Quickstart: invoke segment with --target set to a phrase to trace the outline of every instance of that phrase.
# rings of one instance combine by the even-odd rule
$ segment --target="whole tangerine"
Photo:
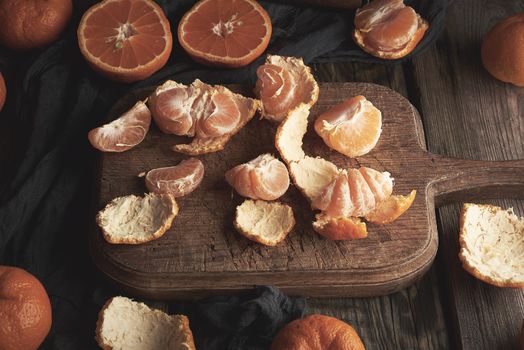
[[[5,102],[6,96],[6,87],[4,79],[2,73],[0,73],[0,111],[2,110]]]
[[[43,47],[57,40],[71,18],[72,12],[72,4],[71,0],[2,0],[0,3],[0,43],[14,50],[26,50]]]
[[[517,86],[524,86],[524,13],[520,13],[506,18],[497,23],[484,37],[481,48],[481,56],[483,65],[488,72],[497,79],[506,82],[511,83]]]
[[[51,306],[49,298],[44,288],[37,278],[24,270],[16,267],[8,266],[0,266],[0,349],[5,350],[34,350],[38,348],[47,335],[50,329],[52,321]]]

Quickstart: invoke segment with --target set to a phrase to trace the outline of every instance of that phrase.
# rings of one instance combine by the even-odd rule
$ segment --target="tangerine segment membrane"
[[[168,43],[167,35],[161,19],[155,8],[147,2],[122,0],[102,3],[98,11],[94,11],[86,20],[83,34],[87,50],[95,57],[105,64],[126,69],[130,69],[147,64],[162,54]]]
[[[167,193],[171,194],[175,197],[179,197],[184,196],[194,191],[199,186],[203,179],[204,175],[204,166],[202,162],[196,158],[190,158],[185,160],[184,160],[175,166],[153,169],[147,173],[145,178],[146,186],[150,192],[159,193]]]
[[[256,4],[250,2],[234,0],[230,1],[209,0],[198,3],[188,15],[181,28],[182,41],[191,43],[193,49],[203,54],[220,57],[241,58],[249,54],[262,44],[269,30],[266,25],[266,19],[260,14],[260,10],[255,8]]]
[[[367,45],[377,50],[386,52],[397,51],[407,46],[414,36],[418,28],[418,15],[411,7],[405,6],[402,0],[375,0],[357,11],[355,18],[355,28],[361,32],[365,33],[364,40]]]

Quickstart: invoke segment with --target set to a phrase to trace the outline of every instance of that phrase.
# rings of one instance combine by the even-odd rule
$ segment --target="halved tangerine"
[[[314,126],[317,133],[329,147],[349,157],[356,157],[364,155],[373,149],[379,140],[382,130],[382,116],[380,111],[369,101],[363,96],[356,96],[336,105],[319,116],[316,120]]]
[[[146,135],[149,129],[151,121],[151,115],[149,110],[143,101],[138,101],[132,108],[117,119],[100,127],[93,129],[88,133],[88,138],[92,146],[104,152],[122,152],[128,150],[142,142]]]
[[[150,192],[159,193],[166,193],[171,194],[175,197],[185,196],[195,190],[202,182],[204,175],[204,165],[198,158],[190,158],[180,162],[179,164],[175,166],[159,168],[151,170],[146,174],[145,179],[146,187]]]
[[[172,48],[172,37],[169,23],[162,9],[152,0],[105,0],[91,7],[83,16],[80,22],[77,33],[80,50],[87,61],[92,68],[112,80],[128,83],[145,79],[164,66],[168,59]]]
[[[394,221],[410,208],[416,196],[416,190],[412,190],[408,196],[396,195],[391,196],[383,202],[373,211],[365,215],[365,219],[371,223],[380,224],[386,224]]]
[[[287,191],[290,181],[288,171],[285,164],[270,154],[264,154],[244,164],[239,165],[226,172],[225,176],[228,183],[242,196],[254,199],[270,200],[274,200],[280,197]]]
[[[179,42],[186,52],[196,61],[210,66],[231,67],[241,67],[250,63],[260,56],[267,47],[272,33],[272,26],[268,13],[254,0],[203,0],[198,2],[184,15],[179,24],[178,31]]]

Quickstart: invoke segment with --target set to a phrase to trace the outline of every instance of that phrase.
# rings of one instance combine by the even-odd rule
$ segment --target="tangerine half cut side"
[[[203,0],[196,3],[182,18],[178,27],[178,35],[179,41],[184,50],[196,61],[205,65],[232,68],[246,66],[260,56],[268,46],[272,31],[271,21],[268,14],[255,0]]]
[[[126,83],[142,80],[150,76],[164,66],[168,59],[172,48],[172,37],[169,23],[163,11],[153,0],[107,0],[99,3],[90,8],[83,16],[77,31],[78,41],[81,52],[91,67],[103,75],[113,80]]]

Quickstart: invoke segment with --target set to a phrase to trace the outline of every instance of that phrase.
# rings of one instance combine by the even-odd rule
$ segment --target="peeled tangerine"
[[[222,86],[213,86],[205,84],[196,79],[192,84],[188,86],[172,81],[168,81],[156,89],[149,99],[149,104],[153,118],[158,127],[165,133],[193,137],[193,141],[189,144],[180,144],[173,147],[174,151],[194,155],[215,152],[223,149],[228,140],[242,128],[254,115],[260,106],[260,102],[234,93]]]
[[[371,212],[381,203],[391,195],[393,187],[393,180],[388,172],[382,172],[366,167],[362,167],[359,169],[352,169],[342,170],[338,176],[328,185],[312,203],[314,207],[323,211],[326,215],[334,217],[361,217]]]
[[[255,94],[261,99],[263,107],[263,117],[276,122],[281,122],[288,114],[292,110],[301,104],[311,106],[318,100],[319,88],[311,73],[310,67],[305,66],[301,58],[287,57],[268,55],[265,65],[259,66],[256,73],[258,78],[255,89]]]
[[[122,152],[128,150],[142,142],[146,135],[149,129],[151,121],[151,113],[144,102],[138,101],[132,108],[117,119],[100,127],[91,130],[88,134],[88,138],[93,147],[104,152]]]
[[[240,195],[253,199],[270,200],[274,200],[279,198],[287,191],[290,182],[288,171],[284,163],[283,163],[270,154],[263,154],[252,160],[247,163],[239,165],[226,172],[225,176],[227,181]]]
[[[193,158],[188,158],[190,159],[184,160],[175,166],[159,168],[151,170],[146,174],[145,179],[146,186],[149,191],[155,193],[165,193],[173,195],[174,198],[184,196],[194,191],[202,182],[204,175],[204,165],[199,159]]]
[[[363,96],[356,96],[336,105],[319,116],[316,120],[314,126],[317,133],[329,147],[349,157],[356,157],[364,155],[373,149],[376,145],[380,137],[382,130],[382,119],[381,112],[369,101]]]
[[[357,10],[354,21],[355,29],[353,35],[356,42],[363,50],[372,55],[380,58],[389,59],[397,59],[405,56],[411,52],[418,44],[424,35],[428,27],[428,23],[417,14],[413,8],[404,5],[403,0],[375,0]]]

